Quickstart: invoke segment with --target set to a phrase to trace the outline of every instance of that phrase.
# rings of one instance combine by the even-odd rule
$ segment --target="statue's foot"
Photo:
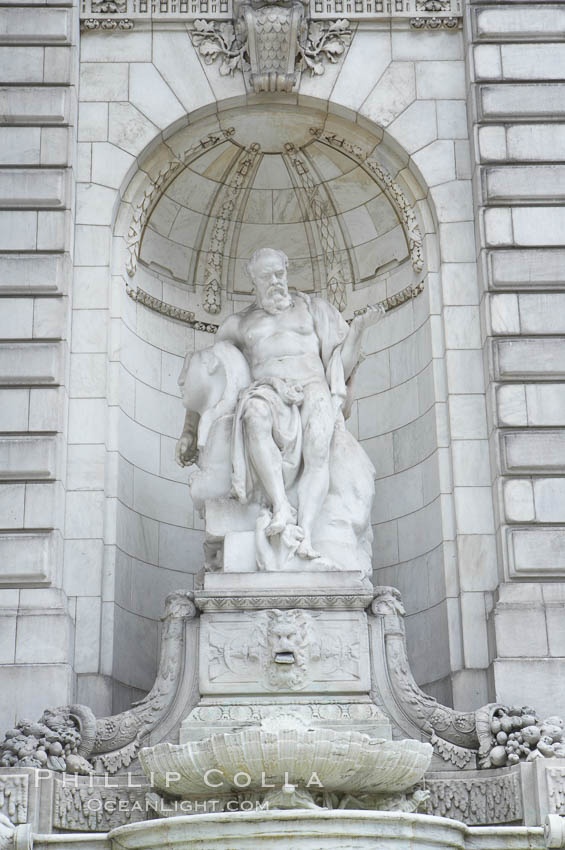
[[[271,537],[277,534],[281,534],[287,526],[295,524],[297,517],[297,511],[288,503],[273,513],[272,519],[267,527],[265,532],[267,537]]]
[[[298,547],[296,554],[301,558],[310,560],[317,559],[321,557],[320,553],[313,548],[311,542],[306,536],[302,541]]]
[[[291,524],[286,526],[281,535],[281,542],[289,549],[292,554],[295,554],[300,544],[304,537],[304,533],[300,527],[293,524]]]

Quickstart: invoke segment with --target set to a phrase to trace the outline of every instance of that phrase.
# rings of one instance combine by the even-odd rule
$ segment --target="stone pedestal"
[[[364,731],[376,737],[391,739],[390,721],[371,699],[371,673],[369,659],[369,635],[366,609],[375,595],[356,570],[346,572],[206,573],[202,590],[195,593],[195,602],[200,611],[199,684],[201,699],[182,724],[179,737],[181,743],[199,739],[212,733],[257,724],[278,713],[292,713],[309,726]]]

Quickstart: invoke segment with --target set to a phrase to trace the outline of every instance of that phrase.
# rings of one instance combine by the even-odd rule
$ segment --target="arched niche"
[[[117,525],[116,587],[122,588],[129,616],[138,617],[145,604],[136,589],[141,574],[148,592],[157,588],[146,616],[157,617],[157,601],[172,587],[189,587],[201,565],[202,523],[191,507],[186,472],[175,466],[173,456],[184,413],[175,384],[186,350],[212,345],[214,328],[229,314],[253,300],[243,266],[254,249],[265,245],[283,249],[290,256],[289,279],[292,286],[327,297],[349,319],[355,311],[424,281],[424,293],[390,313],[366,335],[364,360],[358,371],[350,427],[370,455],[378,472],[373,513],[375,583],[398,586],[406,603],[409,651],[417,679],[449,703],[449,657],[444,549],[452,531],[444,527],[446,468],[439,439],[443,398],[438,397],[443,364],[434,357],[441,329],[430,318],[430,291],[437,285],[438,257],[435,220],[425,187],[408,166],[408,157],[376,126],[363,125],[308,107],[264,103],[251,107],[229,109],[189,124],[154,147],[124,190],[115,230],[115,286],[120,292],[118,475],[121,483]]]

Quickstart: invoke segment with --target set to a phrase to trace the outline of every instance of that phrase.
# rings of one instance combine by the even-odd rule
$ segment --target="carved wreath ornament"
[[[219,60],[219,72],[222,76],[233,75],[235,71],[250,72],[250,83],[255,92],[268,91],[292,91],[298,83],[302,71],[308,69],[312,75],[324,74],[324,61],[336,63],[349,44],[352,34],[349,21],[345,19],[323,22],[305,19],[303,3],[292,0],[275,4],[254,3],[242,5],[236,22],[219,22],[197,18],[190,31],[193,42],[207,65]]]

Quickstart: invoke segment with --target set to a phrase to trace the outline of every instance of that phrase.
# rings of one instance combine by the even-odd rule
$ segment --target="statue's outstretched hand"
[[[367,305],[364,312],[358,317],[363,327],[368,327],[377,323],[384,317],[386,310],[383,303],[378,303],[374,305]]]
[[[198,454],[197,439],[196,433],[183,433],[177,442],[175,455],[177,464],[182,467],[188,466],[195,462]]]

